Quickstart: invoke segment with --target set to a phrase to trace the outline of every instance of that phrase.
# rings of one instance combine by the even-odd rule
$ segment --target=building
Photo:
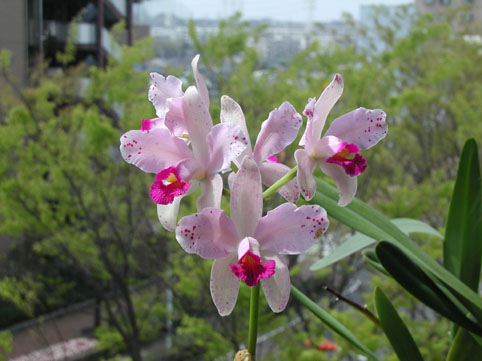
[[[11,69],[15,78],[22,84],[27,84],[29,77],[29,72],[38,64],[40,59],[48,59],[52,67],[58,66],[55,54],[64,48],[69,35],[69,25],[74,22],[76,31],[73,38],[76,49],[76,62],[84,62],[102,67],[105,63],[108,55],[115,55],[119,53],[120,48],[111,35],[112,26],[121,20],[125,20],[127,30],[125,36],[125,43],[132,44],[132,3],[137,0],[0,0],[0,48],[9,49],[12,53],[12,62]]]
[[[482,0],[416,0],[416,7],[419,14],[433,14],[438,20],[445,20],[446,12],[449,10],[464,7],[462,16],[457,19],[457,26],[464,27],[470,26],[474,24],[482,22]]]

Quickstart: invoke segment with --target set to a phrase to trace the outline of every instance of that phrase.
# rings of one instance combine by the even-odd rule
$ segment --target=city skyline
[[[216,19],[225,18],[240,10],[244,18],[249,19],[270,19],[284,21],[292,21],[301,22],[312,21],[327,22],[341,19],[343,13],[349,13],[358,20],[361,5],[391,5],[414,4],[414,0],[345,0],[340,2],[309,0],[300,1],[276,0],[264,0],[261,2],[258,0],[206,0],[202,1],[192,0],[145,0],[142,5],[149,15],[155,15],[164,11],[184,18],[205,19]]]

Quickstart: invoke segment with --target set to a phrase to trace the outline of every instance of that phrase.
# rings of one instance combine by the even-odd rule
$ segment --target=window
[[[449,0],[440,0],[440,3],[443,5],[449,5],[451,1]]]
[[[436,0],[424,0],[424,3],[427,5],[433,5],[435,1]]]

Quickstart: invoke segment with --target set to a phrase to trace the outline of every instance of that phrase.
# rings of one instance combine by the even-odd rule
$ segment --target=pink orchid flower
[[[241,280],[251,287],[260,282],[269,305],[274,312],[284,311],[288,301],[290,292],[290,281],[289,270],[282,256],[298,254],[308,249],[327,230],[328,222],[325,210],[319,206],[315,205],[297,207],[291,203],[284,203],[262,217],[263,200],[262,195],[261,175],[255,160],[245,157],[233,181],[230,203],[230,219],[222,209],[206,208],[200,213],[182,218],[176,229],[176,239],[186,252],[197,254],[203,258],[214,259],[211,274],[211,295],[220,315],[225,316],[231,313],[235,305]]]
[[[175,79],[168,77],[161,82],[152,85],[149,96],[157,100],[152,102],[156,107],[158,118],[151,120],[143,120],[141,129],[128,131],[121,138],[121,153],[126,162],[136,165],[143,171],[157,174],[155,182],[151,186],[150,193],[151,199],[157,204],[158,218],[165,229],[173,231],[175,227],[181,199],[195,190],[199,184],[201,188],[201,195],[197,201],[198,212],[207,207],[220,207],[223,185],[222,177],[217,173],[229,170],[231,161],[241,154],[247,145],[246,138],[239,126],[231,124],[219,124],[214,127],[209,111],[209,98],[205,84],[197,71],[198,56],[193,59],[193,70],[199,89],[190,86],[185,93],[176,91],[178,84]],[[171,112],[176,115],[181,125],[169,127],[168,119]],[[170,95],[180,95],[178,98],[169,98]],[[192,150],[184,139],[189,139]]]
[[[283,102],[280,107],[270,112],[268,119],[263,122],[253,150],[251,145],[244,115],[242,110],[238,103],[229,97],[225,95],[221,98],[221,122],[240,125],[240,127],[247,136],[248,145],[241,155],[234,162],[239,166],[243,158],[247,155],[253,158],[256,162],[260,170],[263,183],[269,187],[291,170],[290,168],[278,161],[274,155],[282,151],[295,140],[302,122],[302,117],[289,102]],[[291,202],[296,202],[300,196],[295,178],[277,191],[287,200]],[[235,175],[232,172],[230,179]]]
[[[313,174],[315,168],[318,164],[322,171],[335,180],[339,193],[339,206],[346,206],[354,199],[357,188],[357,175],[363,173],[367,165],[365,158],[358,151],[368,149],[377,144],[387,133],[386,114],[380,109],[371,110],[363,108],[359,108],[334,120],[322,138],[321,134],[328,114],[343,92],[343,78],[337,73],[334,78],[315,103],[315,98],[310,99],[304,111],[308,119],[305,132],[299,144],[304,145],[304,149],[298,149],[295,153],[295,158],[298,165],[297,181],[303,195],[308,201],[312,198],[316,190],[316,183]]]
[[[170,75],[166,77],[154,72],[150,74],[152,79],[152,83],[149,89],[148,98],[154,105],[158,118],[152,119],[143,119],[141,130],[149,130],[153,128],[160,127],[168,130],[174,135],[185,139],[188,138],[187,130],[182,107],[182,100],[184,93],[182,90],[182,81],[176,77]],[[209,94],[205,83],[201,75],[198,70],[199,55],[195,55],[191,63],[193,74],[196,82],[196,86],[207,108],[209,108]]]

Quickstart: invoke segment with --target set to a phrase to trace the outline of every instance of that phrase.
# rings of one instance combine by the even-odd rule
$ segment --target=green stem
[[[259,311],[259,301],[260,285],[259,283],[255,286],[251,287],[250,307],[249,324],[248,350],[248,351],[251,356],[255,360],[256,347],[257,341],[258,317]]]
[[[265,191],[263,193],[263,199],[266,199],[272,195],[280,188],[286,184],[296,176],[297,172],[297,166],[293,168],[285,175],[277,181]]]

